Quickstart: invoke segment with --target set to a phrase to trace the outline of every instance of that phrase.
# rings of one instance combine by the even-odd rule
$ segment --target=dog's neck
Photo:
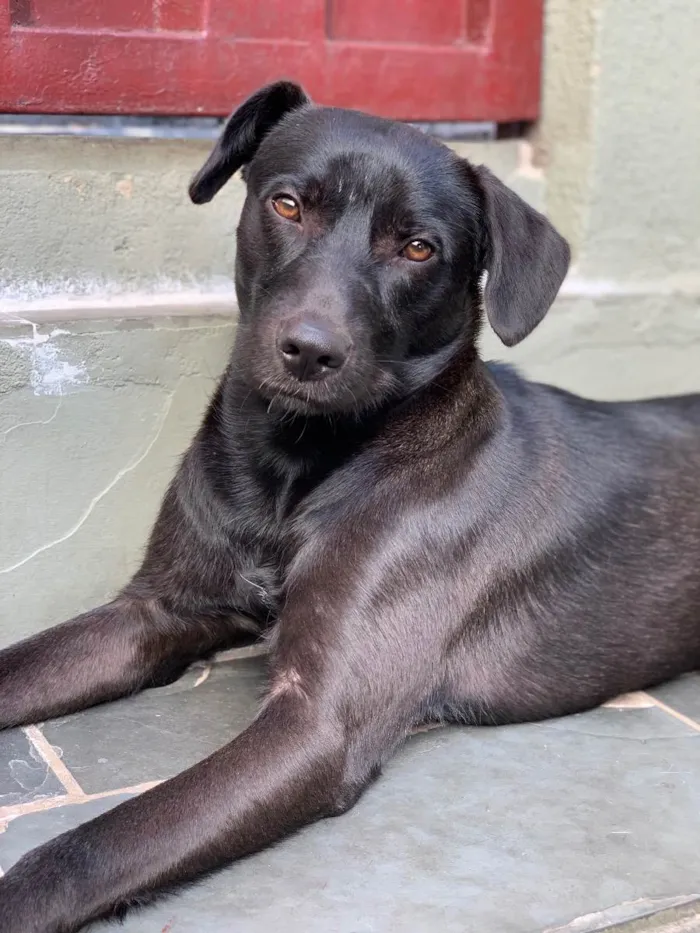
[[[448,446],[459,445],[461,456],[479,445],[498,424],[498,394],[487,370],[472,347],[461,347],[438,377],[405,396],[363,415],[294,416],[273,404],[244,381],[235,354],[213,398],[191,455],[198,463],[201,474],[220,506],[225,502],[238,525],[257,535],[266,527],[275,536],[298,503],[332,474],[365,454],[391,459],[413,459],[417,456],[443,456]],[[427,435],[420,426],[427,409],[434,429]]]
[[[379,433],[391,406],[362,414],[340,413],[324,415],[291,413],[280,401],[271,401],[231,374],[226,377],[221,402],[226,433],[237,448],[239,439],[245,439],[245,444],[259,463],[268,462],[274,471],[301,473],[311,472],[318,461],[340,463]]]
[[[323,474],[331,471],[372,443],[381,435],[392,434],[392,427],[410,420],[427,405],[438,405],[443,411],[442,425],[444,433],[464,436],[465,427],[475,414],[489,407],[492,385],[472,340],[467,340],[441,352],[442,364],[437,368],[434,360],[426,359],[425,368],[432,373],[428,381],[416,380],[402,396],[387,399],[384,404],[360,413],[339,413],[324,415],[290,413],[280,402],[272,402],[245,382],[239,374],[234,355],[220,390],[220,415],[216,419],[226,436],[228,449],[239,450],[241,439],[257,466],[282,476],[312,475],[322,465]]]

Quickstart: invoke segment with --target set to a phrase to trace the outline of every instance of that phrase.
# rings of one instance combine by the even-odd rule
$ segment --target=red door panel
[[[292,40],[305,43],[322,38],[325,30],[325,3],[318,0],[256,0],[217,0],[212,0],[208,16],[209,33],[214,36],[234,39],[256,39],[260,40],[275,39]]]
[[[282,77],[300,80],[318,102],[361,108],[404,120],[530,120],[538,115],[542,17],[542,0],[70,0],[0,0],[0,109],[13,112],[193,114],[224,115],[261,84]]]
[[[25,0],[11,5],[14,20],[18,25],[65,29],[117,29],[130,30],[155,28],[153,0],[122,0],[118,2],[111,0],[72,0],[66,3],[59,0]]]
[[[349,40],[396,43],[416,43],[422,45],[440,45],[458,43],[464,40],[467,2],[451,0],[383,0],[382,4],[374,0],[328,0],[329,10],[329,37],[335,40]]]

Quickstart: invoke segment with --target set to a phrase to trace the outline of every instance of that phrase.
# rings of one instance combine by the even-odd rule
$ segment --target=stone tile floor
[[[633,694],[590,713],[534,725],[473,729],[450,727],[413,736],[351,813],[320,824],[126,920],[123,933],[347,933],[589,933],[600,930],[652,930],[673,933],[700,931],[700,857],[700,675],[692,675],[648,693]],[[25,851],[197,761],[245,727],[255,712],[264,674],[264,661],[248,648],[190,670],[175,684],[76,715],[0,735],[0,864],[5,870]]]

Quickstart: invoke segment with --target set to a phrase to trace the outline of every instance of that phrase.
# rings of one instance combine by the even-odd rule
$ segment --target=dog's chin
[[[356,397],[346,392],[318,391],[318,387],[312,384],[300,384],[298,388],[285,386],[273,389],[267,386],[260,386],[258,392],[269,404],[269,411],[308,417],[342,415],[354,412],[359,414],[362,408]]]
[[[307,417],[318,416],[345,416],[349,415],[360,417],[366,412],[379,407],[390,398],[393,381],[388,379],[372,380],[372,384],[349,384],[343,380],[333,377],[321,381],[298,382],[287,379],[256,379],[258,393],[269,405],[270,412],[278,412]]]

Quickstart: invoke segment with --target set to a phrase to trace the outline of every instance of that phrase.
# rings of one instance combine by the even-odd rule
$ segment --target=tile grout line
[[[69,796],[85,796],[85,793],[64,762],[43,734],[38,726],[33,725],[22,728],[31,744],[62,785]]]
[[[123,794],[140,794],[158,785],[160,780],[151,781],[128,787],[88,794],[81,787],[60,757],[38,726],[24,726],[23,731],[32,745],[67,792],[63,795],[39,799],[23,804],[11,805],[0,809],[0,833],[5,830],[9,822],[21,816],[71,805],[76,805]],[[694,720],[645,691],[639,691],[636,696],[643,698],[666,714],[683,723],[694,731],[700,734],[700,723]],[[221,661],[266,654],[266,648],[257,645],[222,653]],[[220,658],[215,657],[205,667],[197,683],[204,681],[211,672],[211,663],[216,664]],[[427,731],[426,726],[414,730],[418,732]],[[0,867],[0,878],[3,871]]]
[[[696,732],[700,733],[700,723],[699,723],[650,694],[646,694],[653,704],[663,712],[683,723]]]
[[[63,787],[66,793],[50,797],[41,797],[25,803],[0,807],[0,833],[4,832],[10,821],[25,815],[55,809],[65,806],[82,804],[109,797],[124,794],[140,794],[158,785],[160,780],[144,782],[140,784],[91,794],[85,792],[62,759],[37,725],[21,727],[30,744],[38,754]],[[245,647],[222,652],[203,666],[195,685],[198,686],[209,678],[213,665],[268,654],[267,645],[254,644]]]
[[[147,791],[158,785],[162,781],[156,780],[132,786],[89,794],[69,794],[38,799],[25,804],[15,804],[0,809],[0,834],[4,831],[9,823],[16,818],[38,812],[46,811],[70,805],[79,805],[123,794],[132,794],[137,795]]]

